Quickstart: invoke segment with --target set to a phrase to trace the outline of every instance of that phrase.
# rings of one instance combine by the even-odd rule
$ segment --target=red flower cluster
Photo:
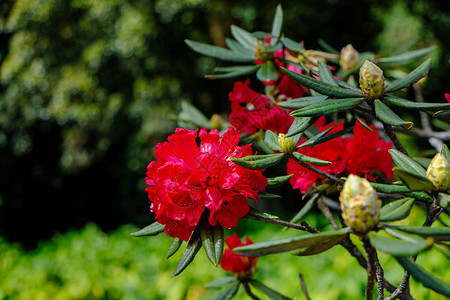
[[[158,222],[165,225],[164,231],[169,235],[187,241],[206,208],[210,211],[209,222],[213,227],[218,223],[222,226],[229,229],[237,225],[239,219],[248,213],[249,207],[246,198],[259,199],[258,191],[265,190],[268,181],[262,174],[260,170],[249,170],[239,166],[228,159],[232,157],[243,157],[253,154],[250,145],[238,146],[240,135],[236,130],[230,127],[220,138],[218,130],[212,130],[208,133],[205,128],[201,129],[199,135],[201,142],[198,146],[196,140],[198,130],[191,130],[178,128],[175,133],[168,138],[168,142],[161,143],[156,146],[155,156],[157,160],[149,164],[146,178],[148,197],[152,201],[151,209],[155,214]]]
[[[450,93],[445,93],[445,97],[448,103],[450,103]]]
[[[392,158],[388,152],[393,143],[379,139],[379,134],[373,125],[369,127],[374,131],[370,131],[357,121],[353,130],[354,136],[345,138],[339,137],[313,147],[307,147],[301,148],[297,151],[302,154],[333,162],[328,166],[322,166],[317,168],[330,174],[353,174],[366,177],[369,180],[376,181],[376,172],[383,172],[389,180],[393,174]],[[324,177],[299,165],[294,160],[290,159],[287,165],[287,174],[295,174],[291,177],[290,181],[293,188],[299,188],[302,193],[306,193],[313,184]],[[333,123],[325,126],[325,118],[321,117],[315,124],[321,132],[328,128],[334,127],[328,134],[339,131],[343,129],[342,121],[337,125]]]
[[[234,273],[232,274],[241,279],[248,279],[252,277],[256,271],[256,267],[259,257],[242,256],[231,251],[237,247],[253,244],[252,240],[248,236],[243,244],[235,232],[234,234],[226,238],[225,242],[229,249],[225,249],[220,265],[224,270]]]
[[[276,89],[279,95],[275,98],[260,94],[254,91],[249,87],[250,81],[242,82],[235,82],[233,91],[228,95],[231,102],[231,106],[230,123],[241,132],[253,134],[260,129],[275,131],[279,133],[286,133],[293,121],[293,117],[289,115],[288,111],[283,109],[277,105],[277,102],[289,100],[289,99],[302,97],[304,93],[302,89],[298,86],[287,76],[283,75]]]

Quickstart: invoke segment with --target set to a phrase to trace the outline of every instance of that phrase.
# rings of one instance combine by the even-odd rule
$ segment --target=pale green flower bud
[[[256,57],[258,60],[265,61],[271,60],[273,57],[273,53],[267,52],[270,48],[271,47],[269,43],[262,39],[257,39],[255,43],[255,50]]]
[[[285,137],[285,134],[279,134],[278,137],[279,146],[280,146],[282,152],[285,153],[291,153],[295,150],[295,146],[296,146],[293,141],[290,137]]]
[[[426,176],[433,184],[437,189],[445,191],[450,188],[450,167],[449,163],[446,159],[441,153],[437,153],[432,160],[430,164],[427,169]]]
[[[374,99],[378,98],[384,94],[385,88],[385,79],[383,75],[383,72],[378,66],[371,62],[366,60],[360,69],[360,73],[359,74],[360,78],[359,82],[360,84],[360,88],[364,95],[368,99]]]
[[[341,67],[344,72],[346,72],[353,68],[358,63],[359,57],[359,52],[355,50],[351,44],[348,44],[346,47],[342,48],[340,55],[340,60],[339,62]]]
[[[381,201],[379,200],[375,190],[365,178],[361,178],[355,175],[351,174],[346,181],[340,194],[340,204],[342,211],[342,217],[349,227],[356,232],[361,233],[365,233],[376,227],[379,222],[380,217]]]
[[[216,129],[220,131],[222,129],[224,121],[223,120],[221,116],[217,114],[213,114],[210,120],[210,124],[212,129]]]

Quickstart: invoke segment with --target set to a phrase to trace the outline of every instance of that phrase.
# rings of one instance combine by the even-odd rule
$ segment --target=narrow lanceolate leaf
[[[391,202],[382,207],[380,211],[380,220],[383,221],[393,221],[400,220],[406,218],[409,214],[413,206],[414,202],[414,198],[407,197],[402,199]]]
[[[413,122],[403,120],[396,114],[385,104],[379,100],[377,98],[374,103],[375,103],[375,112],[377,117],[382,121],[390,125],[397,126],[401,126],[405,129],[408,130],[413,126]]]
[[[327,115],[343,111],[348,111],[362,103],[364,100],[364,98],[346,98],[342,99],[328,99],[318,104],[314,104],[295,111],[291,112],[291,116],[298,117],[319,117],[323,115]]]
[[[250,33],[247,31],[235,25],[231,25],[231,32],[233,36],[241,45],[250,50],[256,49],[255,48],[256,38]]]
[[[346,97],[362,97],[362,92],[358,90],[354,89],[349,89],[336,86],[330,84],[320,80],[317,80],[311,77],[291,71],[285,68],[282,68],[285,73],[295,81],[307,87],[312,89],[321,94],[331,96],[343,98]]]
[[[275,154],[261,155],[249,156],[242,158],[231,158],[229,159],[238,165],[239,165],[246,168],[254,170],[263,169],[270,167],[277,164],[279,162],[283,159],[284,155],[284,154],[280,153],[282,154]]]
[[[341,236],[333,237],[326,241],[320,244],[313,245],[304,249],[297,250],[291,252],[292,255],[301,256],[308,256],[318,254],[323,252],[339,244],[345,239],[349,236],[347,235],[343,235]]]
[[[331,140],[338,137],[342,136],[349,132],[353,129],[353,127],[349,127],[345,129],[331,134],[318,137],[317,136],[307,141],[299,146],[299,148],[301,148],[307,146],[317,145]]]
[[[385,91],[387,93],[393,92],[401,89],[404,88],[408,87],[426,75],[427,75],[431,65],[431,59],[427,59],[427,60],[414,70],[403,78],[394,82],[388,86],[387,87]]]
[[[291,125],[288,132],[285,136],[285,137],[289,137],[297,135],[303,132],[311,126],[317,119],[318,118],[304,117],[297,117]]]
[[[236,280],[230,284],[219,296],[214,299],[217,300],[227,300],[232,299],[232,298],[238,291],[240,286],[240,282],[237,280]]]
[[[448,162],[450,162],[450,151],[446,144],[443,144],[443,145],[441,149],[441,154],[445,157]]]
[[[390,149],[389,152],[396,166],[401,168],[402,169],[421,176],[424,177],[426,176],[426,172],[425,168],[413,159],[403,153],[399,151],[394,149]]]
[[[445,296],[450,297],[450,284],[437,277],[433,275],[427,271],[422,267],[415,263],[407,257],[395,257],[397,261],[401,264],[403,268],[409,272],[416,280],[422,282],[423,285]]]
[[[399,185],[383,184],[370,182],[370,184],[374,187],[377,192],[388,193],[393,193],[391,194],[400,193],[406,193],[410,191],[408,187],[403,185]]]
[[[383,223],[381,224],[384,230],[391,235],[405,241],[416,242],[422,242],[423,240],[423,238],[417,235],[412,234],[408,233],[395,229],[391,227],[386,226],[385,227]]]
[[[231,78],[239,76],[251,74],[258,70],[260,67],[259,65],[255,65],[253,66],[238,66],[227,68],[216,68],[215,71],[221,72],[225,72],[221,74],[219,74],[205,75],[206,78],[211,79],[218,79]]]
[[[269,130],[267,130],[265,134],[264,141],[271,149],[280,151],[282,149],[279,147],[278,136],[276,133]]]
[[[369,232],[369,238],[371,245],[377,249],[395,256],[399,256],[414,255],[430,247],[430,241],[424,239],[415,241],[415,242],[401,240],[388,237],[379,234],[375,232]],[[432,239],[431,242],[432,245]]]
[[[271,187],[275,187],[280,186],[289,181],[293,174],[290,175],[278,176],[277,177],[267,178],[268,185],[266,186]]]
[[[271,61],[266,61],[258,70],[256,74],[257,79],[262,82],[270,81],[274,81],[278,79],[278,73],[274,65]]]
[[[305,49],[300,43],[293,40],[289,38],[285,37],[286,38],[283,38],[282,42],[286,48],[287,48],[294,51],[299,52],[304,51]]]
[[[206,288],[216,289],[220,289],[229,284],[237,280],[236,279],[234,276],[225,276],[212,281],[206,284],[205,285]]]
[[[330,53],[336,54],[340,54],[340,52],[330,45],[324,40],[322,39],[318,39],[318,42],[321,47],[325,50]]]
[[[312,145],[316,140],[324,136],[334,128],[332,127],[321,132],[315,136],[311,137],[310,139],[303,143],[299,146],[300,148]]]
[[[256,289],[262,293],[269,297],[269,299],[276,300],[287,300],[292,299],[285,296],[269,287],[260,282],[255,279],[252,279],[250,282],[251,285]]]
[[[312,104],[316,104],[328,98],[328,96],[308,96],[306,97],[298,98],[278,103],[279,106],[286,109],[298,109]]]
[[[272,220],[279,219],[279,217],[274,215],[269,214],[264,212],[262,212],[254,208],[250,208],[250,210],[248,214],[243,217],[256,220],[262,220],[260,221],[267,220]]]
[[[448,208],[446,207],[450,206],[450,195],[443,193],[439,193],[437,199],[437,201],[438,205],[444,208]]]
[[[450,108],[450,103],[431,103],[419,102],[411,101],[398,97],[391,95],[387,95],[389,96],[385,96],[383,101],[389,104],[401,107],[412,109],[433,110],[446,109]]]
[[[235,40],[228,38],[225,39],[226,45],[232,52],[234,52],[239,53],[243,55],[248,57],[251,56],[253,57],[254,55],[254,50],[247,49],[238,42]]]
[[[422,56],[431,52],[437,47],[433,45],[433,46],[426,48],[411,51],[397,55],[382,58],[378,59],[379,64],[380,63],[389,63],[402,64],[407,63],[413,60],[418,57]]]
[[[406,196],[411,197],[419,201],[424,202],[431,203],[435,200],[430,195],[425,192],[420,192],[414,191],[416,192],[412,192],[406,193]]]
[[[279,195],[274,194],[264,191],[260,191],[258,194],[261,200],[262,199],[277,199],[282,197]]]
[[[178,238],[175,238],[166,255],[166,259],[167,259],[174,255],[179,249],[183,241]]]
[[[176,276],[183,272],[190,263],[191,263],[202,246],[202,242],[198,230],[194,230],[194,231],[186,247],[185,251],[178,264],[175,270],[171,276],[172,277]]]
[[[219,59],[228,61],[243,62],[252,62],[256,59],[251,55],[247,55],[242,53],[231,51],[225,48],[215,46],[189,40],[185,40],[186,44],[193,50],[201,54]]]
[[[355,110],[352,110],[351,113],[354,118],[362,125],[368,130],[372,132],[373,132],[373,130],[359,115]]]
[[[319,72],[319,76],[323,82],[325,82],[333,86],[338,87],[338,85],[335,80],[328,66],[323,62],[319,60],[318,63]]]
[[[204,248],[208,258],[213,264],[217,266],[220,262],[223,254],[224,242],[224,232],[223,227],[219,225],[215,226],[211,226],[207,220],[201,224],[200,232],[203,248]]]
[[[134,233],[129,234],[135,237],[149,236],[153,236],[158,234],[164,231],[164,225],[161,224],[157,222],[155,222],[150,225]]]
[[[389,225],[385,224],[385,226],[399,230],[409,233],[418,235],[424,237],[432,237],[434,240],[439,241],[450,241],[450,228],[446,227],[421,227],[401,226],[397,226]]]
[[[201,127],[204,127],[209,128],[210,126],[210,120],[199,110],[194,106],[186,101],[182,101],[181,104],[181,111],[178,117],[179,122],[180,121],[184,121],[188,122],[193,123]]]
[[[406,171],[395,166],[394,171],[394,172],[411,191],[430,191],[434,189],[434,187],[432,183],[427,178],[408,171]]]
[[[307,156],[297,152],[293,152],[293,155],[299,160],[303,162],[305,162],[318,166],[325,166],[333,164],[331,163],[333,162],[323,160],[316,158]]]
[[[320,195],[319,193],[312,195],[311,197],[298,213],[292,218],[290,222],[292,223],[296,223],[301,220],[302,220],[304,216],[308,213],[315,204],[317,201]]]
[[[313,245],[321,243],[327,240],[331,237],[335,236],[339,236],[348,234],[349,229],[347,228],[336,231],[331,231],[315,234],[309,234],[276,240],[263,242],[241,247],[238,247],[232,250],[239,254],[249,256],[259,256],[283,252],[291,251],[297,249],[304,248]]]
[[[275,45],[277,41],[277,39],[280,36],[281,32],[282,25],[283,19],[283,11],[281,5],[279,4],[276,9],[276,10],[272,26],[271,34],[277,37],[272,39],[270,44],[273,45]]]

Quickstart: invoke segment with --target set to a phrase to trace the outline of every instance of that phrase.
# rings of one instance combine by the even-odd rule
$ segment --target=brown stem
[[[373,254],[374,250],[370,244],[369,240],[367,235],[365,235],[361,237],[362,239],[364,248],[366,252],[368,262],[367,267],[367,283],[365,293],[365,299],[368,300],[372,300],[373,298],[373,292],[375,280],[375,263],[374,256]]]
[[[384,129],[386,133],[389,137],[393,143],[397,150],[398,150],[407,155],[408,155],[406,150],[401,143],[394,132],[391,125],[382,122]]]
[[[312,171],[333,181],[340,185],[342,185],[346,182],[343,180],[338,178],[319,169],[313,166],[298,159],[294,156],[293,155],[289,155],[289,157],[293,159],[299,164],[303,167]]]
[[[305,295],[305,296],[307,300],[311,300],[311,299],[308,294],[306,284],[303,277],[301,273],[299,273],[299,276],[302,290]]]
[[[248,283],[249,282],[243,282],[244,287],[247,294],[251,298],[254,300],[259,300],[261,299],[257,297],[257,296],[253,294]]]
[[[339,224],[336,221],[330,210],[323,200],[322,197],[319,197],[317,204],[319,208],[331,224],[335,230],[339,230],[340,228]]]
[[[254,219],[262,222],[274,224],[300,230],[310,232],[308,228],[305,226],[293,223],[278,219],[263,219],[248,217],[250,219]]]

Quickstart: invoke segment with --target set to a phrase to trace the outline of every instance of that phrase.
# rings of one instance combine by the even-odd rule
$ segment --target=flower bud
[[[257,39],[255,43],[255,55],[258,60],[264,61],[264,62],[272,59],[273,57],[273,53],[270,53],[266,51],[270,49],[270,44],[265,41],[266,40],[261,39]]]
[[[353,68],[358,62],[359,58],[359,52],[355,50],[351,44],[348,44],[346,47],[342,48],[340,55],[340,60],[339,62],[341,67],[344,72],[346,72]]]
[[[360,69],[360,73],[359,74],[360,78],[359,82],[360,84],[360,88],[364,95],[368,99],[374,99],[378,98],[384,94],[385,88],[385,79],[383,75],[383,72],[378,66],[371,62],[366,60]]]
[[[285,153],[292,153],[294,150],[296,145],[295,145],[293,140],[289,137],[285,137],[285,134],[279,134],[278,137],[279,146],[280,146],[282,152]]]
[[[437,153],[432,160],[430,164],[427,169],[426,176],[433,184],[437,189],[445,191],[450,188],[450,167],[448,162],[444,156],[440,153]]]
[[[212,129],[216,129],[220,131],[221,130],[223,126],[222,126],[224,122],[220,115],[216,114],[214,114],[211,116],[210,123]]]
[[[342,216],[344,220],[351,229],[359,233],[365,233],[374,228],[379,223],[380,215],[381,201],[379,200],[375,190],[365,178],[361,178],[355,175],[351,174],[346,181],[340,194],[340,204],[342,211]]]

